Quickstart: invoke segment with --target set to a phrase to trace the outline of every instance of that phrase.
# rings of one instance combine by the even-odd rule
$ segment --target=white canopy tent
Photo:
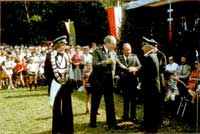
[[[136,1],[132,1],[128,3],[123,6],[124,10],[127,10],[136,8],[141,7],[145,5],[151,4],[157,2],[161,1],[159,0],[138,0]]]
[[[169,4],[169,2],[170,0],[136,0],[132,1],[123,5],[123,9],[125,10],[129,10],[144,6],[155,7],[164,5]],[[172,3],[181,2],[196,2],[200,1],[200,0],[172,0],[171,1]]]

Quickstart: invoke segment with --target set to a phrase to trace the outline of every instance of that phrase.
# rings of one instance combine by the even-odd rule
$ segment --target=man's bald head
[[[132,50],[131,45],[129,43],[125,43],[124,42],[122,51],[125,56],[129,56],[131,54]]]

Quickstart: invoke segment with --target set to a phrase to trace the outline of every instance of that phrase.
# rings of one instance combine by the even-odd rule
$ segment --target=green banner
[[[76,45],[76,36],[75,31],[74,22],[70,21],[69,22],[65,22],[65,25],[69,35],[69,43],[74,46]]]

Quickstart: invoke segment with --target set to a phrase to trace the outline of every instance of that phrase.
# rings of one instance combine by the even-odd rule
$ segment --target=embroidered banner
[[[74,23],[73,21],[68,21],[70,22],[64,22],[69,35],[69,43],[74,46],[76,45],[76,37]]]

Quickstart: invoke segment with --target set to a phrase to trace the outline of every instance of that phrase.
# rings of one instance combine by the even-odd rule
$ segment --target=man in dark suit
[[[146,41],[142,43],[142,49],[144,53],[144,58],[142,64],[141,72],[141,76],[142,88],[144,92],[144,130],[148,133],[156,133],[159,126],[160,126],[161,108],[161,97],[160,82],[159,67],[159,63],[157,55],[156,55],[154,46],[155,44],[148,40],[144,40]]]
[[[105,104],[106,110],[106,118],[107,124],[109,129],[116,129],[120,128],[117,125],[116,121],[114,105],[113,94],[113,77],[114,73],[113,69],[114,69],[116,64],[120,64],[121,67],[127,68],[125,66],[121,65],[117,59],[114,50],[116,46],[116,40],[114,36],[109,35],[104,38],[104,43],[105,43],[102,48],[96,49],[93,53],[93,71],[89,79],[89,83],[90,83],[92,87],[91,96],[91,105],[90,122],[90,126],[94,128],[95,126],[96,128],[96,116],[102,95],[104,95]]]
[[[177,73],[177,77],[182,81],[185,83],[189,82],[188,81],[189,76],[191,72],[191,66],[187,63],[187,59],[186,56],[181,56],[181,64],[178,65]],[[186,89],[185,91],[185,87],[182,83],[178,83],[178,87],[180,94],[180,96],[185,96],[187,93]]]
[[[132,73],[127,70],[118,69],[119,74],[120,78],[119,82],[120,84],[120,89],[122,90],[123,100],[123,113],[122,120],[125,121],[130,120],[135,123],[139,123],[138,122],[136,118],[136,93],[138,82],[136,72],[140,69],[141,65],[137,55],[133,54],[130,53],[132,53],[132,49],[130,44],[128,43],[124,43],[123,46],[122,51],[123,55],[120,55],[118,58],[122,64],[123,64],[129,68],[131,67],[135,69]],[[130,113],[130,118],[129,116]]]
[[[52,134],[56,134],[60,133],[65,134],[73,134],[73,118],[72,107],[71,94],[72,92],[70,82],[70,72],[72,68],[71,66],[70,59],[65,52],[66,40],[66,36],[62,36],[57,38],[53,41],[54,52],[53,50],[49,55],[48,64],[46,64],[45,72],[47,72],[46,77],[51,79],[50,84],[49,82],[50,88],[50,106],[51,104],[53,110],[52,129]]]

